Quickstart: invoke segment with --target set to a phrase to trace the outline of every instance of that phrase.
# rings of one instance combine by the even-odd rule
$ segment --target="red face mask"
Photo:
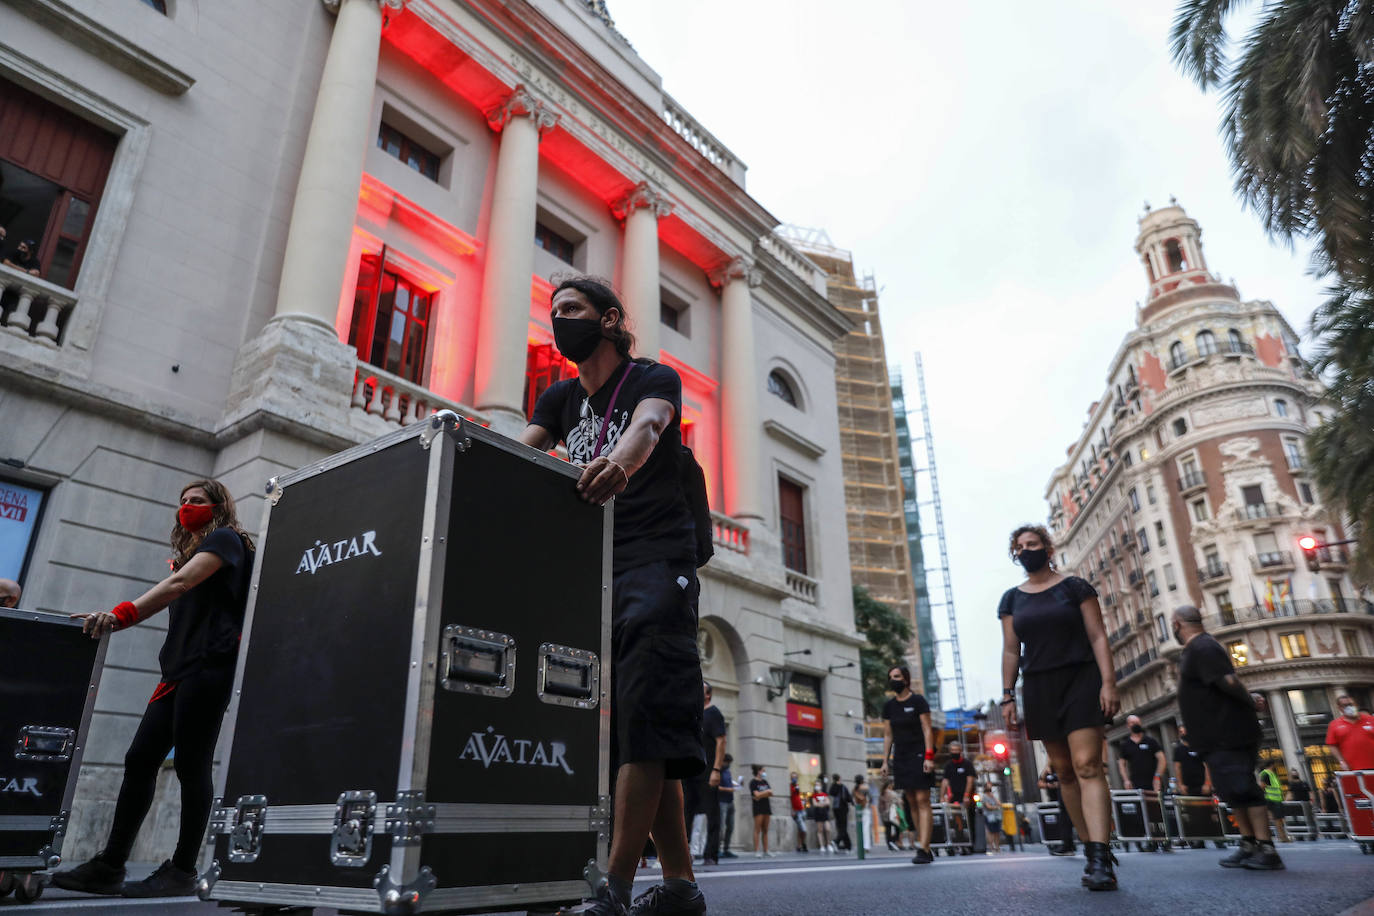
[[[214,505],[194,504],[185,504],[179,507],[177,514],[177,520],[184,529],[191,532],[197,531],[213,519]]]

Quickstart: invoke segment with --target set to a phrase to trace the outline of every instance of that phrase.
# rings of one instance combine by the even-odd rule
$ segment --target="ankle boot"
[[[1083,883],[1092,891],[1117,890],[1117,881],[1113,867],[1116,861],[1107,843],[1085,843],[1085,852],[1089,865],[1089,869]]]

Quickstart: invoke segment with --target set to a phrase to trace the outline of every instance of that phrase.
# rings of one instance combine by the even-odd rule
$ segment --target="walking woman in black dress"
[[[172,573],[135,600],[120,603],[112,611],[72,616],[84,619],[84,630],[94,638],[131,627],[168,608],[168,631],[159,657],[162,674],[125,758],[125,770],[106,846],[92,860],[53,876],[53,884],[63,889],[135,897],[181,896],[193,893],[197,882],[196,863],[212,805],[212,759],[222,719],[229,702],[252,565],[253,544],[237,520],[233,499],[218,480],[197,480],[184,487],[171,537]],[[175,747],[174,767],[181,786],[182,803],[179,837],[174,855],[143,881],[125,883],[125,866],[139,829],[153,801],[159,768]]]
[[[923,696],[912,692],[910,669],[904,666],[895,666],[889,670],[889,688],[895,695],[885,703],[882,713],[885,724],[883,776],[892,775],[895,788],[904,794],[915,817],[918,848],[912,862],[921,865],[934,862],[930,844],[933,823],[930,793],[934,778],[934,747],[929,705]]]
[[[1082,578],[1060,574],[1053,565],[1054,547],[1045,527],[1025,524],[1011,533],[1010,554],[1026,570],[1026,581],[1003,594],[998,612],[1003,632],[1003,678],[1005,687],[1000,709],[1007,723],[1016,726],[1015,687],[1019,668],[1023,675],[1023,711],[1028,737],[1042,741],[1059,779],[1061,795],[1077,833],[1083,839],[1088,863],[1082,883],[1092,890],[1113,890],[1118,887],[1108,843],[1111,823],[1110,798],[1102,756],[1105,723],[1119,712],[1120,705],[1109,646],[1095,588]]]

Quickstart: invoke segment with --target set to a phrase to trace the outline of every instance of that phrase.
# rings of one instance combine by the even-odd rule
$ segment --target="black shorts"
[[[752,811],[755,816],[771,816],[771,810],[770,799],[754,799]]]
[[[935,774],[924,772],[924,748],[919,748],[913,751],[904,751],[894,746],[890,766],[894,788],[899,791],[912,791],[928,790],[933,787]]]
[[[614,575],[613,588],[611,752],[614,765],[664,760],[666,778],[681,779],[699,776],[706,768],[700,737],[703,713],[703,681],[697,642],[697,604],[700,587],[692,561],[654,561]]]
[[[1256,778],[1256,769],[1258,758],[1258,747],[1251,746],[1237,749],[1216,749],[1203,752],[1203,758],[1211,772],[1213,790],[1221,800],[1232,807],[1257,807],[1265,804],[1265,798]]]
[[[1086,728],[1102,728],[1105,722],[1100,703],[1101,677],[1096,661],[1024,674],[1022,691],[1024,720],[1027,736],[1033,740],[1064,740],[1071,732]]]

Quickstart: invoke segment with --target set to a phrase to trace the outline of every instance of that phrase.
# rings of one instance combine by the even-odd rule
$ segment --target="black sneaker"
[[[123,886],[126,873],[124,867],[117,868],[106,863],[97,856],[83,864],[67,870],[56,872],[52,877],[51,882],[53,886],[66,890],[103,895],[119,895]]]
[[[1075,856],[1077,853],[1076,845],[1067,843],[1060,843],[1049,847],[1049,854],[1053,856]]]
[[[1285,866],[1281,858],[1272,845],[1268,844],[1260,844],[1254,851],[1243,863],[1242,867],[1252,870],[1284,870]]]
[[[1232,853],[1218,862],[1219,866],[1227,868],[1246,868],[1246,863],[1254,854],[1258,848],[1256,844],[1242,842]]]
[[[725,851],[720,854],[720,857],[724,859],[731,859],[739,857],[734,853],[730,851]]]
[[[595,893],[580,904],[567,908],[560,908],[555,916],[626,916],[628,910],[613,893],[606,881],[603,879],[597,884]]]
[[[918,848],[915,855],[912,860],[912,864],[921,865],[932,864],[934,859],[933,855],[930,851],[923,848]]]
[[[123,896],[141,898],[189,896],[195,893],[198,876],[195,871],[184,871],[175,866],[170,860],[166,860],[151,874],[141,881],[125,883],[121,892]]]
[[[632,916],[703,916],[707,912],[705,898],[698,887],[690,897],[684,897],[662,885],[655,885],[634,900],[628,912]]]

